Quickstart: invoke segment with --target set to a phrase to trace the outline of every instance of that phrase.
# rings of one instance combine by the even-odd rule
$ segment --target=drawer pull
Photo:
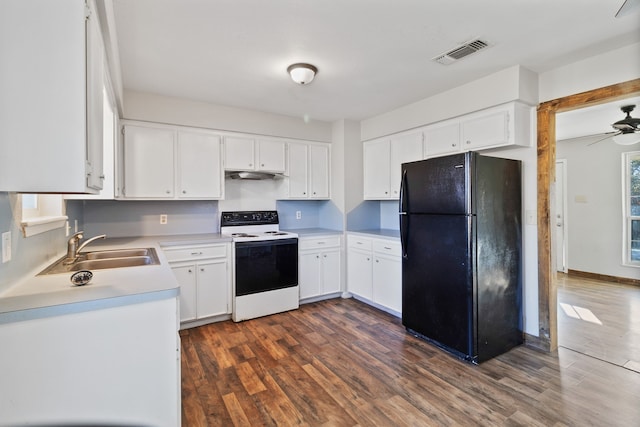
[[[204,253],[202,252],[191,252],[191,254],[192,256],[201,255]]]
[[[385,246],[384,245],[384,249],[389,250],[391,250],[393,248]]]
[[[320,245],[327,243],[323,241],[319,241],[319,242],[316,243]]]

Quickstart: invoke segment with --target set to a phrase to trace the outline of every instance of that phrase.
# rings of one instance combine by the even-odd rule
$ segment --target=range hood
[[[255,171],[225,171],[225,177],[230,179],[253,180],[271,180],[283,178],[283,175],[269,172]]]

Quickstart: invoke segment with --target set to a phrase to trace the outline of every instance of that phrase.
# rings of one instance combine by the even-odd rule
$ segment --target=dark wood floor
[[[640,373],[640,287],[558,274],[558,342],[560,346],[636,371]]]
[[[354,300],[334,299],[302,306],[299,310],[238,323],[228,321],[182,331],[182,348],[183,426],[272,426],[276,425],[377,426],[467,425],[585,426],[640,426],[640,374],[562,347],[555,354],[545,354],[522,346],[478,366],[460,361],[427,343],[406,334],[398,319]]]

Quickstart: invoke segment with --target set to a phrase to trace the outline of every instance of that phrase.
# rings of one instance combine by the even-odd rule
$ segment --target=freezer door
[[[457,352],[469,358],[475,356],[474,339],[474,321],[472,259],[473,252],[471,235],[474,217],[463,215],[412,215],[405,216],[408,229],[405,255],[402,262],[402,320],[405,327],[449,349]]]
[[[469,186],[470,178],[470,169],[468,165],[471,153],[463,153],[455,155],[402,164],[402,171],[403,180],[402,184],[401,211],[412,213],[445,214],[464,214],[470,212],[470,196],[466,190]]]

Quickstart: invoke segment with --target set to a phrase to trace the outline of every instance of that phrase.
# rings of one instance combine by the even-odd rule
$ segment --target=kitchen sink
[[[83,270],[89,270],[108,269],[150,265],[156,265],[160,263],[155,248],[136,248],[134,249],[127,249],[81,252],[76,261],[70,264],[64,264],[66,257],[63,257],[38,274],[40,275],[58,274]]]

